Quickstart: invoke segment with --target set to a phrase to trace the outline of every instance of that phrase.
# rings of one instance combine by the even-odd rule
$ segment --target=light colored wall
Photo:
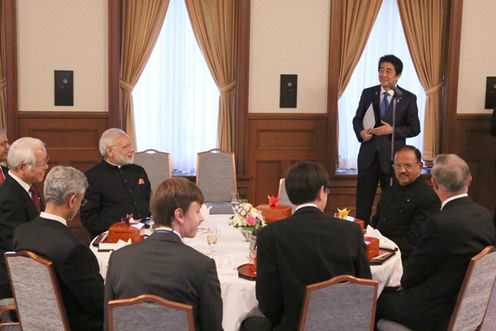
[[[484,109],[486,82],[486,76],[496,76],[496,39],[494,15],[496,14],[496,1],[492,0],[465,0],[463,3],[463,11],[459,76],[457,111],[459,113],[488,113],[493,111]]]
[[[325,113],[327,101],[327,81],[329,42],[330,14],[330,0],[313,0],[309,1],[295,0],[251,0],[250,82],[249,87],[249,112],[265,112],[284,113],[288,112]],[[279,108],[280,74],[298,74],[297,108]]]
[[[108,111],[108,13],[106,0],[17,0],[17,29],[19,96],[19,111]],[[69,107],[54,106],[54,70],[74,70],[74,107]]]

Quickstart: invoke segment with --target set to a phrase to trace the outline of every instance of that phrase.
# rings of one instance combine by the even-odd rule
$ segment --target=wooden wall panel
[[[490,135],[490,114],[457,114],[454,127],[451,132],[451,136],[453,151],[445,151],[460,155],[469,164],[473,179],[469,192],[470,196],[476,201],[491,210],[494,215],[496,203],[496,138]]]

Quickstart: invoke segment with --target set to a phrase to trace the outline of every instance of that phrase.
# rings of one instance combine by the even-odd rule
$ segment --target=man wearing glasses
[[[400,249],[404,265],[414,248],[421,233],[424,222],[431,216],[440,211],[440,201],[434,191],[421,176],[422,164],[420,151],[415,147],[406,145],[398,150],[395,154],[393,168],[397,182],[392,186],[383,191],[377,207],[376,215],[372,218],[371,225],[379,230],[382,234],[395,242]]]
[[[17,226],[32,220],[40,213],[42,205],[40,196],[34,185],[36,183],[41,183],[48,168],[48,156],[43,142],[39,139],[28,137],[24,137],[15,141],[12,145],[9,150],[7,159],[10,169],[2,185],[0,185],[0,256],[13,248],[12,241],[13,233]],[[0,258],[0,299],[12,297],[9,280],[6,269],[4,259]]]
[[[81,205],[85,205],[84,193],[88,185],[85,175],[80,171],[72,167],[56,166],[47,175],[44,187],[44,196],[46,203],[45,211],[33,221],[20,225],[15,231],[13,239],[14,249],[19,250],[29,250],[46,258],[53,262],[59,285],[63,302],[68,318],[71,330],[103,330],[103,308],[104,288],[103,279],[99,272],[99,266],[95,256],[84,242],[77,238],[67,226],[67,222],[73,219],[77,214]]]

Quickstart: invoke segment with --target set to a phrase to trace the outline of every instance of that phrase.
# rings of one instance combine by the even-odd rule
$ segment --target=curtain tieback
[[[223,94],[224,94],[230,91],[236,87],[236,81],[232,81],[232,82],[219,89],[220,93]]]
[[[432,94],[437,93],[441,90],[443,84],[442,82],[438,84],[425,91],[425,92],[427,96],[431,96]]]
[[[129,93],[130,94],[131,94],[134,88],[134,86],[124,81],[120,80],[119,82],[120,88]]]

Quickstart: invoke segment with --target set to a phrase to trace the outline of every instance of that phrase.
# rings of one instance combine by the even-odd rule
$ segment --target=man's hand
[[[384,121],[381,121],[382,125],[376,128],[373,128],[370,132],[374,135],[382,136],[380,135],[389,135],[393,133],[393,127],[388,123]]]
[[[363,140],[363,142],[366,142],[372,139],[373,138],[373,134],[372,136],[371,131],[373,129],[365,129],[360,132],[360,135]]]

